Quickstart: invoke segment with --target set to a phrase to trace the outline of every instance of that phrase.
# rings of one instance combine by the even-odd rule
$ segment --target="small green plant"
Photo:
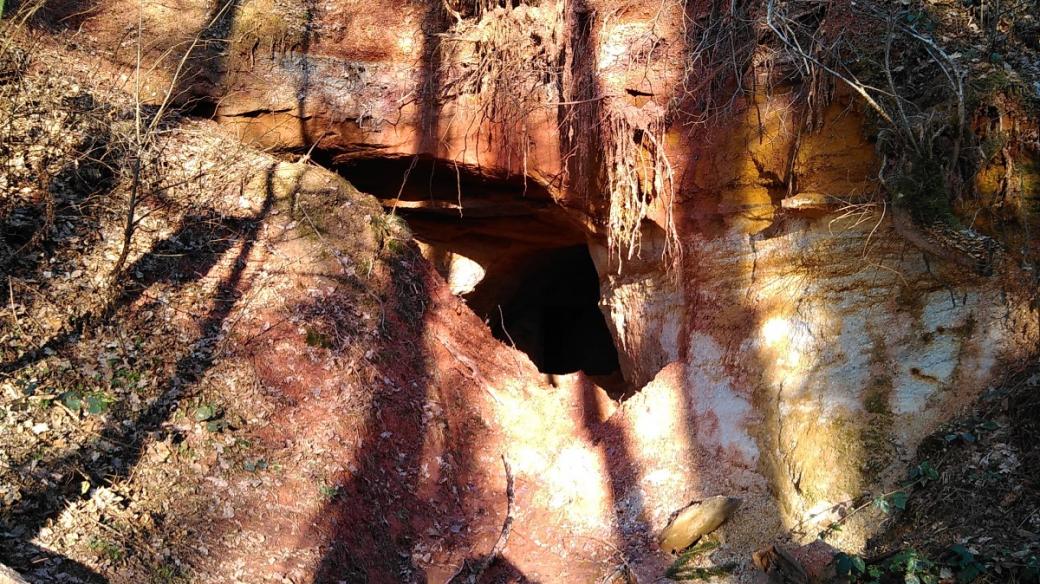
[[[924,461],[911,469],[908,475],[908,481],[903,485],[907,488],[919,486],[923,486],[932,481],[938,480],[940,475],[936,469],[928,461]]]
[[[318,348],[329,349],[333,347],[332,342],[328,335],[309,327],[306,330],[306,344],[311,347]]]
[[[1022,569],[1022,574],[1025,581],[1031,581],[1040,580],[1040,558],[1034,555],[1028,557],[1025,565]]]
[[[871,506],[886,514],[892,513],[893,510],[902,511],[906,509],[910,498],[910,491],[915,488],[923,486],[939,478],[939,473],[928,461],[924,461],[910,470],[906,480],[902,483],[901,488],[869,498],[863,503],[853,509],[843,517],[828,526],[817,535],[821,539],[825,539],[829,536],[842,530],[844,522],[858,513]]]
[[[319,492],[321,499],[326,501],[330,501],[336,497],[339,493],[339,487],[323,482],[319,487]]]
[[[736,565],[729,563],[718,566],[699,566],[693,565],[700,557],[718,548],[720,544],[714,540],[704,540],[682,552],[667,570],[665,575],[670,579],[678,581],[687,581],[706,580],[718,576],[729,574],[735,569]]]
[[[401,239],[395,238],[391,238],[387,240],[385,247],[390,254],[395,256],[401,254],[406,248],[405,244]]]
[[[217,416],[217,410],[215,406],[211,404],[204,404],[199,405],[196,409],[194,415],[194,419],[200,422],[212,419]]]
[[[951,547],[946,554],[949,560],[938,564],[921,555],[917,550],[909,549],[902,550],[883,561],[872,564],[857,555],[842,552],[835,555],[835,565],[838,576],[844,578],[851,584],[879,584],[891,582],[898,582],[908,584],[938,584],[940,580],[940,567],[947,569],[954,575],[957,584],[970,584],[985,572],[985,567],[972,552],[962,545],[958,544]]]
[[[924,559],[914,550],[904,550],[889,558],[886,562],[879,564],[867,564],[865,560],[859,556],[852,554],[840,553],[836,555],[835,560],[836,569],[839,577],[845,578],[848,582],[858,584],[879,584],[883,582],[901,582],[907,584],[938,584],[938,577],[935,573],[935,565],[931,562]]]
[[[168,564],[163,564],[153,569],[152,580],[154,584],[172,584],[181,580],[180,576],[176,567]]]
[[[99,557],[104,558],[113,563],[121,561],[124,556],[124,549],[116,543],[107,539],[95,537],[91,541],[89,545],[90,549],[96,553]]]
[[[227,423],[222,413],[216,405],[208,403],[202,403],[196,409],[193,416],[196,422],[205,423],[206,429],[210,432],[218,432],[227,428]]]
[[[891,513],[893,507],[900,511],[905,510],[909,497],[905,491],[895,491],[874,498],[872,502],[874,507],[886,514]]]
[[[114,372],[110,383],[113,388],[131,388],[137,385],[141,378],[141,373],[123,368],[119,368]]]
[[[366,275],[370,274],[374,266],[373,260],[367,258],[363,258],[358,261],[359,273],[362,273]]]
[[[85,402],[88,414],[98,415],[106,412],[113,400],[108,396],[98,392],[86,395]]]
[[[406,244],[408,233],[407,224],[399,217],[392,214],[377,214],[372,216],[370,223],[381,251],[387,252],[392,256],[398,255],[407,249]]]
[[[835,557],[835,563],[837,574],[844,577],[857,577],[867,573],[867,567],[865,561],[859,555],[849,554],[843,552],[839,552]]]
[[[64,392],[58,396],[60,403],[70,411],[77,414],[84,412],[91,415],[99,415],[105,413],[114,401],[109,395],[101,391],[85,392],[79,389]]]
[[[939,581],[934,571],[934,564],[921,556],[915,549],[901,551],[889,559],[884,569],[890,574],[903,577],[903,581],[907,584],[935,584]],[[880,582],[879,578],[874,580]]]
[[[954,432],[945,435],[943,439],[945,443],[952,443],[961,442],[968,444],[976,442],[977,438],[972,432]]]
[[[941,221],[951,224],[957,224],[957,220],[953,213],[950,196],[942,164],[936,157],[922,155],[913,157],[889,183],[893,192],[893,202],[908,211],[915,220],[927,223]]]
[[[966,584],[972,582],[981,575],[985,570],[984,566],[980,563],[974,553],[961,544],[957,544],[950,547],[948,552],[951,559],[949,563],[955,572],[958,584]]]
[[[252,472],[259,472],[268,469],[268,462],[262,458],[256,459],[243,461],[243,467],[245,471]]]

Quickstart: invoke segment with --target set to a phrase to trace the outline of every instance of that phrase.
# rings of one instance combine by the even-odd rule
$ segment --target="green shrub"
[[[903,167],[902,172],[891,181],[893,192],[893,202],[908,211],[914,219],[925,224],[940,221],[955,225],[957,221],[952,209],[944,171],[939,161],[932,157],[915,156]]]

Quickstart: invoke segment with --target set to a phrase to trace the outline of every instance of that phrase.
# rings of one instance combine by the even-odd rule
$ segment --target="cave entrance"
[[[512,343],[529,355],[542,372],[550,374],[565,374],[582,371],[592,376],[609,376],[619,369],[617,352],[603,315],[599,308],[599,278],[587,247],[579,245],[542,250],[535,256],[510,297],[496,303],[501,312],[498,319],[489,319],[492,332],[497,338]]]
[[[452,288],[488,325],[496,338],[526,353],[542,373],[552,376],[582,371],[616,398],[624,396],[625,388],[614,341],[600,306],[600,278],[583,228],[549,197],[548,193],[516,180],[492,180],[426,159],[392,159],[354,160],[339,165],[337,169],[360,189],[378,196],[386,206],[394,206],[410,227],[424,255],[430,259]]]

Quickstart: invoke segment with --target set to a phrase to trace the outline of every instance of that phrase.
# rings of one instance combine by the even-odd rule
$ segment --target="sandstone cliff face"
[[[838,94],[812,132],[797,129],[786,93],[758,93],[710,124],[691,125],[680,114],[690,84],[685,17],[678,2],[635,6],[609,0],[569,3],[546,1],[453,16],[437,2],[241,0],[225,12],[199,0],[182,3],[177,20],[157,13],[147,21],[158,52],[201,31],[219,47],[188,63],[193,75],[185,92],[214,103],[216,118],[246,140],[262,146],[318,151],[330,162],[422,155],[489,177],[525,177],[582,224],[601,278],[601,307],[613,331],[626,380],[641,390],[590,432],[604,453],[579,440],[516,455],[518,472],[536,487],[528,502],[543,513],[562,513],[561,527],[607,532],[615,509],[620,533],[638,539],[663,529],[671,513],[691,500],[722,494],[738,494],[748,501],[731,526],[731,542],[746,552],[786,529],[811,538],[834,517],[835,506],[896,480],[921,437],[999,378],[1005,364],[1030,357],[1040,338],[1037,311],[1012,264],[987,279],[941,257],[929,257],[895,228],[892,210],[876,194],[878,163],[853,99]],[[128,14],[115,2],[86,26],[99,44],[110,47]],[[537,407],[492,407],[508,433],[521,431],[508,417],[537,415]],[[566,483],[567,467],[576,468],[601,486]],[[870,529],[860,525],[842,535],[850,546],[860,545]]]

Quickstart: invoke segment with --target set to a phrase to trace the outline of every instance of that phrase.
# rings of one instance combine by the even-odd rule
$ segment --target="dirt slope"
[[[657,553],[647,521],[615,515],[616,498],[632,491],[632,467],[617,467],[629,424],[603,425],[617,405],[582,375],[557,377],[552,386],[521,353],[501,344],[422,259],[404,224],[335,175],[305,162],[281,160],[243,147],[208,122],[171,117],[155,141],[155,190],[143,201],[124,280],[113,286],[108,276],[119,255],[127,193],[126,152],[109,146],[95,151],[74,141],[52,157],[78,177],[94,168],[77,160],[100,158],[112,177],[102,190],[83,192],[62,183],[47,191],[9,173],[30,209],[54,208],[54,219],[5,232],[6,242],[22,252],[5,263],[10,317],[4,319],[1,559],[35,581],[390,582],[447,580],[487,554],[500,534],[507,504],[504,457],[515,476],[515,520],[505,551],[486,575],[508,581],[593,581],[624,567],[660,574],[668,561]],[[82,118],[119,139],[134,111],[124,94],[93,95],[51,66],[70,57],[54,51],[32,65],[17,85],[40,111],[59,113],[55,136],[87,132],[75,123]],[[45,118],[8,136],[7,147],[22,149]],[[678,498],[652,510],[659,516],[688,502]],[[7,208],[6,225],[20,225],[25,213]],[[672,474],[682,470],[682,456],[663,461]],[[632,455],[651,459],[657,452],[649,447]]]

